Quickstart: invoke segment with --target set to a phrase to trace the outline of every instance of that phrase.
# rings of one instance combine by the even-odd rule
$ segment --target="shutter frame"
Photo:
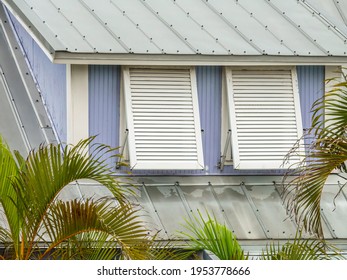
[[[195,70],[193,67],[179,68],[163,68],[123,67],[124,98],[125,104],[126,121],[129,133],[128,142],[128,146],[130,165],[130,169],[149,170],[204,170],[203,153],[197,91]],[[136,74],[145,76],[143,78],[136,78]],[[190,136],[190,141],[184,137],[189,134]],[[172,81],[171,85],[166,82],[165,79]],[[180,90],[181,82],[184,89]],[[142,80],[137,84],[136,79]],[[146,79],[147,75],[154,75]],[[187,83],[187,88],[182,84]],[[153,135],[152,140],[148,135]],[[157,138],[161,139],[159,143]]]
[[[232,149],[234,169],[287,169],[300,160],[301,156],[293,157],[288,163],[283,164],[284,158],[296,142],[296,141],[302,137],[302,125],[300,103],[296,69],[295,67],[281,68],[250,68],[244,69],[227,67],[225,72],[227,95],[227,99],[229,110],[229,121],[232,132]],[[290,86],[287,80],[287,89],[280,85],[281,83],[286,84],[283,80],[271,77],[263,82],[261,76],[266,76],[266,71],[281,71],[278,76],[282,75],[286,70],[290,74],[291,80]],[[245,84],[250,83],[248,89],[243,89],[236,81],[238,77],[236,73],[242,73],[244,70],[245,77],[250,73],[255,76],[250,78]],[[288,121],[281,120],[280,116],[276,116],[278,108],[275,107],[277,102],[281,102],[281,107],[285,102],[285,106],[281,111],[288,110],[288,118],[291,122],[291,126],[288,125]],[[264,88],[262,89],[254,85],[252,78],[264,84]],[[262,96],[266,96],[267,101],[262,100],[262,98],[255,102],[255,94]],[[266,120],[265,124],[257,125],[255,120],[263,118]],[[252,109],[249,105],[258,106],[263,106],[261,110]],[[277,144],[272,144],[268,141],[278,139]],[[278,150],[276,153],[267,147],[273,147]],[[284,99],[283,94],[290,95],[291,101],[289,97]],[[278,94],[271,89],[278,88]],[[290,132],[295,136],[289,138]],[[279,137],[282,132],[283,140]],[[277,133],[273,132],[275,127]],[[283,143],[290,142],[290,145]],[[271,135],[276,138],[271,139]],[[249,117],[253,114],[253,118]],[[271,130],[271,133],[266,133]]]

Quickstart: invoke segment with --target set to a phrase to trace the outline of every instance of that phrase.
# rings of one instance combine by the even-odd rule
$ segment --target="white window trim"
[[[302,126],[300,102],[296,69],[295,67],[226,67],[224,77],[224,97],[228,104],[223,104],[222,109],[222,127],[223,131],[222,140],[222,150],[221,152],[222,156],[225,145],[228,128],[231,129],[231,148],[226,155],[225,165],[233,164],[235,169],[286,169],[291,166],[294,162],[289,162],[285,165],[281,164],[277,161],[251,162],[243,162],[240,158],[238,145],[239,141],[236,128],[236,121],[234,117],[236,113],[233,97],[232,70],[248,69],[257,70],[278,70],[282,69],[286,70],[290,69],[292,74],[293,92],[296,123],[298,139],[302,136]],[[229,128],[227,126],[229,121]],[[232,158],[230,157],[232,152]]]
[[[66,71],[67,85],[67,143],[72,144],[77,144],[80,140],[85,139],[89,137],[89,117],[88,76],[88,65],[67,65]]]
[[[126,66],[122,68],[121,104],[121,122],[120,145],[123,145],[124,141],[124,137],[128,132],[127,146],[124,152],[124,158],[129,160],[130,165],[130,169],[147,170],[204,170],[203,150],[201,138],[200,118],[199,111],[197,92],[196,75],[194,67],[145,67],[141,66],[137,67],[130,67]],[[130,68],[171,69],[190,69],[191,84],[192,98],[194,119],[197,155],[197,159],[193,161],[176,161],[168,160],[147,162],[142,162],[138,160],[135,148],[135,135],[133,127],[134,127],[131,104],[130,77],[129,70]]]

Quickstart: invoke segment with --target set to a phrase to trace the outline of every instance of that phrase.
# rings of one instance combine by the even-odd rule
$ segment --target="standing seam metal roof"
[[[0,101],[0,134],[9,145],[11,149],[17,150],[25,157],[31,149],[38,148],[41,143],[49,143],[57,141],[55,137],[51,123],[47,114],[40,94],[30,74],[30,70],[23,56],[22,50],[18,44],[2,7],[0,7]]]
[[[296,231],[296,225],[286,212],[286,207],[283,200],[282,176],[276,176],[226,176],[166,177],[160,176],[156,177],[138,177],[128,178],[122,186],[126,188],[130,188],[136,193],[136,197],[129,199],[141,207],[141,219],[146,222],[149,229],[154,232],[159,231],[159,237],[165,239],[184,240],[178,233],[184,229],[185,220],[193,221],[199,212],[206,218],[206,210],[220,222],[226,224],[236,235],[241,240],[286,240],[294,238]],[[347,240],[347,231],[345,225],[342,221],[347,218],[347,194],[344,189],[336,196],[337,192],[345,182],[345,180],[333,174],[326,183],[323,193],[321,206],[322,208],[323,226],[325,238],[331,240]],[[91,197],[95,198],[109,196],[110,192],[99,184],[92,181],[80,181],[65,188],[61,194],[61,199],[80,199]]]
[[[129,0],[53,0],[45,1],[23,0],[4,0],[2,1],[33,35],[50,52],[90,53],[123,54],[156,54],[247,55],[304,56],[347,56],[347,0],[336,1],[332,0],[234,0]]]

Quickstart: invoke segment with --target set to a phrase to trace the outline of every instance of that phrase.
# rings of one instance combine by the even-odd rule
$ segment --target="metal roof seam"
[[[10,14],[14,15],[19,22],[33,38],[42,49],[50,60],[52,61],[55,50],[51,42],[45,41],[43,34],[41,34],[37,26],[33,26],[30,20],[25,17],[25,13],[14,3],[8,3],[8,1],[2,1],[2,6],[8,19],[12,21]],[[59,38],[55,37],[59,44],[63,46],[64,44]],[[36,17],[41,20],[41,19],[34,10],[31,10]],[[54,34],[51,28],[46,24],[47,27],[52,34]],[[27,7],[31,8],[27,2],[23,2]]]
[[[325,214],[324,213],[323,209],[321,209],[320,214],[321,212],[321,217],[330,233],[333,238],[336,239],[337,237],[335,233],[335,231],[332,226],[329,222]]]
[[[241,189],[245,196],[256,218],[260,225],[261,229],[262,229],[264,234],[266,238],[270,238],[269,235],[269,231],[267,230],[265,225],[261,218],[261,217],[255,204],[253,200],[247,192],[247,190],[245,190],[245,184],[243,181],[240,185]]]
[[[189,19],[190,19],[199,27],[206,33],[219,45],[227,52],[230,54],[230,49],[229,49],[222,44],[218,39],[209,32],[203,24],[201,24],[191,16],[189,12],[185,11],[175,0],[172,0],[177,7],[179,7],[179,8],[183,13],[187,15]]]
[[[21,119],[19,111],[16,105],[16,103],[6,79],[5,73],[3,69],[0,64],[0,73],[1,81],[5,90],[5,93],[9,104],[14,116],[21,135],[26,149],[28,153],[32,148],[26,132],[25,127]]]
[[[164,229],[164,232],[166,236],[170,239],[167,229],[166,229],[162,220],[158,212],[158,211],[155,206],[146,188],[146,186],[143,182],[142,186],[142,190],[143,188],[146,197],[149,203],[152,208],[151,210],[154,211],[155,214],[157,219],[159,222],[162,229]]]
[[[329,51],[328,51],[319,44],[318,44],[316,40],[314,39],[298,25],[286,15],[286,13],[282,11],[274,4],[269,0],[264,0],[265,2],[266,3],[271,7],[279,14],[285,19],[294,27],[301,33],[313,44],[320,50],[324,53],[328,55],[330,55]],[[295,55],[299,55],[298,52],[294,51]]]
[[[95,49],[91,43],[80,31],[74,24],[72,20],[71,20],[62,12],[60,8],[55,5],[52,0],[49,0],[49,1],[53,7],[57,10],[58,14],[60,14],[71,26],[75,31],[87,44],[91,49],[94,52]],[[78,49],[76,47],[74,51],[78,51]],[[70,51],[68,50],[70,49],[66,48],[67,51]]]
[[[170,31],[174,34],[186,45],[195,53],[198,53],[197,48],[192,45],[192,44],[188,42],[187,38],[182,37],[182,36],[179,32],[175,30],[175,28],[171,25],[159,15],[159,13],[154,11],[152,7],[144,0],[139,0],[142,5],[146,8],[156,17],[164,24],[167,26]],[[179,52],[179,50],[176,51]]]
[[[156,43],[152,40],[151,36],[147,35],[147,33],[137,24],[123,11],[122,11],[116,3],[115,4],[113,0],[110,0],[111,5],[112,5],[121,13],[144,35],[157,49],[163,53],[165,53],[165,50],[162,48]],[[78,0],[80,1],[82,0]],[[131,51],[131,48],[130,49]]]
[[[239,34],[242,39],[247,43],[261,54],[265,54],[261,48],[256,44],[255,44],[251,38],[249,38],[238,29],[237,25],[235,25],[232,23],[220,12],[213,6],[208,1],[202,0],[201,1],[206,5],[217,15],[230,27]]]
[[[222,213],[223,217],[225,220],[229,229],[231,229],[232,232],[235,232],[235,230],[232,225],[222,205],[221,204],[220,200],[219,200],[217,195],[215,191],[211,182],[208,182],[210,190]]]
[[[306,1],[304,0],[303,0],[299,2],[302,6],[309,10],[313,15],[317,15],[321,22],[327,26],[328,30],[332,30],[335,35],[336,35],[343,40],[344,44],[345,43],[347,42],[347,35],[343,33],[340,29],[336,27],[336,25],[332,23],[329,19],[316,10],[313,6]]]
[[[56,140],[60,141],[58,138],[58,134],[54,125],[52,118],[49,113],[44,99],[41,94],[41,90],[38,82],[31,66],[29,60],[28,56],[23,47],[17,34],[13,23],[9,14],[7,10],[2,6],[0,9],[0,18],[7,18],[8,25],[2,25],[3,30],[9,47],[12,51],[13,57],[16,62],[18,69],[22,74],[23,82],[26,89],[29,94],[31,102],[44,137],[46,143],[50,143]],[[49,138],[48,133],[50,129],[53,131],[54,138]]]
[[[238,2],[238,5],[246,12],[250,14],[252,18],[262,26],[266,29],[265,30],[269,32],[279,43],[285,47],[291,52],[294,54],[294,50],[289,47],[289,46],[284,43],[284,40],[279,38],[276,34],[271,31],[269,27],[261,22],[255,15],[245,8],[242,4]]]
[[[344,23],[347,25],[347,18],[345,14],[343,12],[341,7],[339,3],[339,1],[335,0],[333,0],[333,2],[341,17]]]

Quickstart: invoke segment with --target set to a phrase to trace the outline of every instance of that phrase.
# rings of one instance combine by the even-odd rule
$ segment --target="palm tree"
[[[192,245],[191,245],[196,251],[203,250],[207,250],[213,253],[217,257],[221,260],[243,260],[248,259],[244,252],[237,240],[233,232],[228,229],[227,226],[218,222],[215,217],[212,217],[207,211],[207,219],[204,219],[201,213],[198,212],[199,216],[193,216],[194,220],[186,220],[186,224],[184,226],[187,230],[187,232],[181,232],[180,235],[186,237]]]
[[[285,177],[285,198],[287,207],[289,212],[295,219],[298,225],[302,225],[304,230],[323,238],[320,206],[323,189],[327,179],[333,170],[337,170],[341,171],[340,176],[346,180],[342,173],[346,173],[347,147],[347,77],[342,72],[343,82],[332,79],[326,83],[333,83],[332,90],[326,93],[323,98],[315,102],[313,109],[312,126],[305,136],[310,138],[312,142],[303,155],[303,160],[294,167]],[[293,152],[297,152],[304,149],[298,146]]]
[[[148,257],[148,249],[153,243],[153,239],[148,236],[146,229],[139,219],[138,210],[133,207],[128,199],[129,193],[119,186],[119,182],[112,176],[112,172],[105,162],[104,158],[111,156],[114,150],[104,145],[92,144],[93,138],[83,140],[74,146],[51,145],[42,146],[31,152],[25,160],[18,152],[12,153],[4,141],[0,136],[0,203],[5,221],[5,226],[0,227],[0,244],[4,244],[4,252],[1,258],[18,259],[110,259],[116,256],[127,259],[142,259]],[[97,182],[112,192],[112,199],[108,198],[96,199],[92,198],[68,200],[64,201],[59,199],[59,194],[66,185],[81,179],[89,179]],[[90,145],[93,151],[90,155],[86,152]]]
[[[248,260],[250,255],[245,253],[233,232],[225,225],[220,223],[207,212],[207,219],[203,218],[200,212],[198,217],[194,216],[193,220],[186,220],[185,228],[187,229],[187,232],[181,232],[180,235],[186,237],[194,250],[207,250],[221,260]],[[298,230],[293,240],[288,241],[283,244],[276,244],[273,242],[269,243],[263,251],[259,259],[262,260],[316,260],[339,259],[342,257],[338,250],[334,247],[328,244],[324,240],[318,239],[313,239],[303,238],[300,230]]]

